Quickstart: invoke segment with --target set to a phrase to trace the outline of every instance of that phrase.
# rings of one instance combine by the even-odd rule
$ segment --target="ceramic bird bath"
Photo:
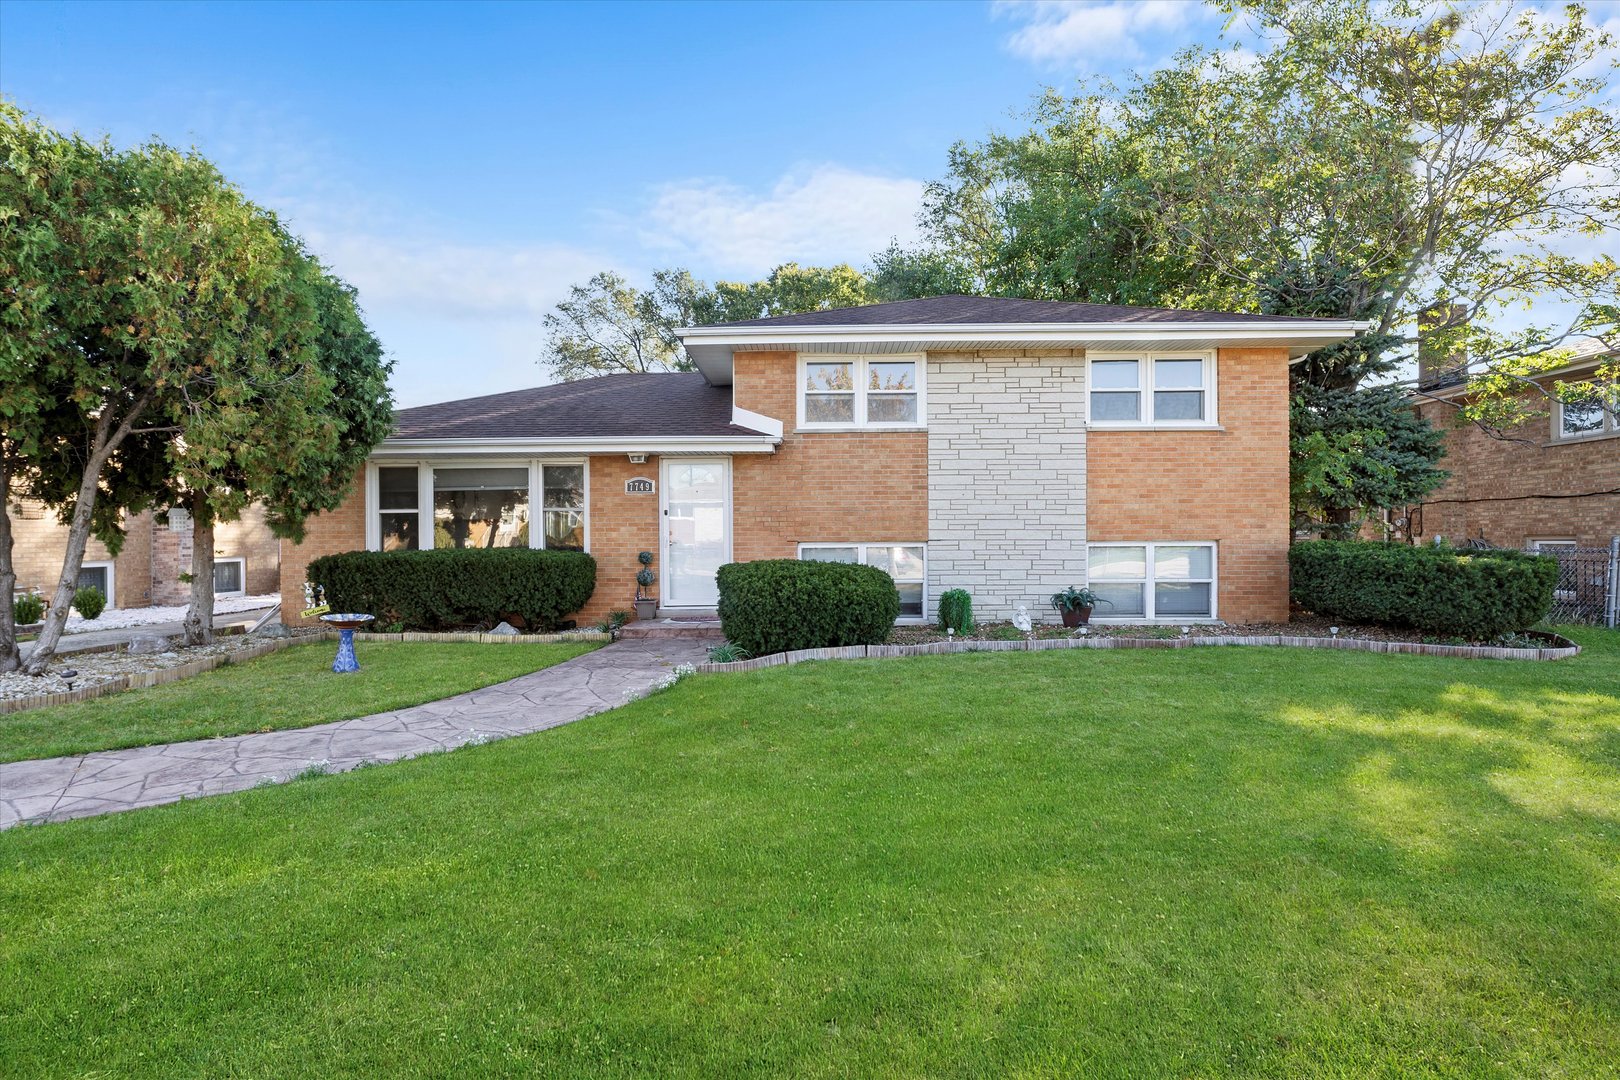
[[[330,613],[319,616],[321,621],[340,630],[340,640],[338,650],[332,669],[334,673],[345,673],[360,671],[354,650],[353,637],[354,630],[372,621],[375,617],[370,614],[344,613]]]

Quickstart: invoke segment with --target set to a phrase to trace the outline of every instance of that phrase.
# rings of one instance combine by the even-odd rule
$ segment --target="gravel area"
[[[232,634],[219,637],[212,645],[193,648],[175,647],[162,653],[130,654],[121,646],[116,651],[72,653],[55,657],[44,675],[34,676],[18,673],[0,674],[0,700],[19,698],[83,688],[111,681],[119,676],[174,667],[207,657],[236,652],[264,643],[265,638],[256,635]],[[321,633],[319,628],[303,628],[293,632],[297,637]],[[63,675],[65,671],[77,672],[71,679]]]
[[[64,634],[71,634],[107,630],[184,620],[188,609],[187,605],[177,605],[122,609],[107,609],[92,621],[70,613],[65,625]],[[280,595],[270,594],[216,599],[215,614],[219,615],[269,607],[280,603]]]
[[[1438,637],[1411,630],[1401,630],[1377,626],[1337,624],[1330,619],[1301,612],[1287,623],[1219,624],[1186,624],[1189,637],[1282,635],[1330,637],[1334,626],[1338,626],[1339,636],[1353,639],[1433,644],[1499,646],[1537,648],[1546,642],[1519,634],[1485,641]],[[1167,639],[1182,636],[1181,626],[1171,625],[1092,624],[1088,629],[1091,636]],[[947,635],[933,626],[897,626],[888,637],[888,644],[908,645],[947,640]],[[1009,622],[982,623],[967,638],[982,640],[1009,640],[1026,637]],[[1040,639],[1067,637],[1078,633],[1059,625],[1037,624],[1031,636]]]

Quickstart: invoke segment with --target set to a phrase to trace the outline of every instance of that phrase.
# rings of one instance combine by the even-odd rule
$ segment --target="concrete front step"
[[[621,628],[620,637],[624,639],[665,638],[696,638],[724,640],[724,634],[718,619],[713,617],[685,617],[681,618],[667,618],[633,622]]]

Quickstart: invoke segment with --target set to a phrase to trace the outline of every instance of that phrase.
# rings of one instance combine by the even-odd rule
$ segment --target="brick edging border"
[[[1138,649],[1231,646],[1282,646],[1480,659],[1553,661],[1580,655],[1581,646],[1560,635],[1542,634],[1547,638],[1564,644],[1538,648],[1515,648],[1476,646],[1458,646],[1346,638],[1275,635],[1186,637],[1171,639],[1115,637],[1090,637],[1043,639],[942,641],[915,645],[851,646],[790,651],[731,663],[706,662],[695,667],[699,673],[739,672],[809,661],[902,657],[924,655],[1011,651],[1041,651],[1072,648],[1093,649],[1124,648]]]
[[[258,658],[293,646],[336,640],[338,631],[327,630],[322,632],[268,640],[260,644],[167,668],[118,676],[106,682],[75,690],[0,700],[0,716],[35,708],[81,702],[132,689],[140,689],[174,682],[230,664]],[[593,643],[611,641],[610,635],[593,633],[522,635],[499,635],[479,633],[355,633],[357,641],[404,642],[473,642],[487,644],[532,644],[580,641]],[[80,653],[112,651],[122,647],[115,644],[76,651]]]

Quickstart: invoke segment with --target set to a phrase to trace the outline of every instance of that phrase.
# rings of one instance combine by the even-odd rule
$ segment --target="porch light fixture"
[[[648,456],[644,453],[631,453],[627,455],[630,463],[635,464],[644,464]]]

